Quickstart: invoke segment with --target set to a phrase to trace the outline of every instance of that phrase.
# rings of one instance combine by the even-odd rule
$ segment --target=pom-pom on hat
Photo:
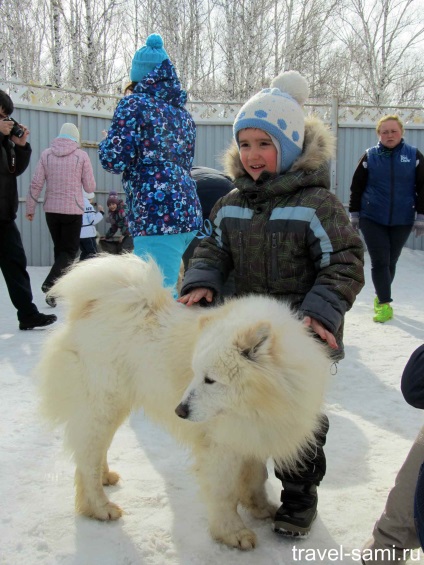
[[[93,199],[95,197],[95,193],[93,192],[88,193],[83,190],[83,196],[89,200]]]
[[[304,116],[303,106],[309,94],[309,89],[305,78],[296,71],[288,71],[277,76],[271,83],[270,87],[262,90],[247,101],[236,116],[233,128],[234,137],[239,146],[238,135],[241,129],[252,128],[261,129],[270,135],[278,154],[279,172],[284,172],[290,169],[293,163],[302,153],[304,137]]]
[[[80,139],[80,136],[78,128],[72,123],[64,123],[62,126],[58,137],[70,139],[78,143],[79,143]]]
[[[114,204],[118,205],[118,204],[120,200],[116,192],[115,191],[111,191],[109,194],[107,201],[107,206],[111,205],[109,204]]]
[[[139,82],[158,65],[163,61],[169,58],[168,55],[163,47],[163,38],[158,34],[150,34],[146,40],[146,44],[135,53],[132,63],[130,74],[130,81]]]

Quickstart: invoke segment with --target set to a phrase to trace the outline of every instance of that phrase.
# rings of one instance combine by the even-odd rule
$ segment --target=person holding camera
[[[48,326],[57,320],[56,315],[47,315],[39,312],[37,307],[34,303],[29,275],[27,271],[27,261],[19,230],[15,222],[19,203],[17,185],[17,177],[25,171],[29,163],[32,149],[27,141],[29,130],[11,118],[14,108],[13,102],[6,92],[0,89],[0,267],[6,283],[11,301],[17,311],[17,316],[19,323],[19,329],[26,330]]]

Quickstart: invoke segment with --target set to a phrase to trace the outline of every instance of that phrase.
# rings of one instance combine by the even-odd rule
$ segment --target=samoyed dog
[[[237,511],[238,503],[258,518],[272,517],[277,507],[266,498],[266,461],[271,458],[292,469],[304,450],[309,448],[318,425],[330,364],[324,348],[286,305],[270,298],[254,295],[232,300],[214,308],[188,307],[175,301],[170,289],[164,288],[161,272],[153,260],[146,262],[131,254],[121,256],[104,255],[76,265],[53,287],[53,294],[65,303],[65,323],[52,331],[46,341],[38,368],[41,378],[41,404],[44,415],[54,424],[65,424],[65,443],[72,453],[75,464],[76,508],[81,514],[101,520],[116,520],[122,515],[121,509],[106,496],[103,486],[117,483],[119,475],[108,468],[107,452],[117,429],[132,411],[142,407],[147,415],[164,426],[179,440],[191,448],[194,461],[193,465],[207,509],[211,535],[215,540],[240,549],[252,549],[256,543],[255,533],[246,527]]]

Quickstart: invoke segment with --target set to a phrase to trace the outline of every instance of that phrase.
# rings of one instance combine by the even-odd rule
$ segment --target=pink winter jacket
[[[92,166],[87,153],[80,149],[77,143],[70,139],[58,137],[54,139],[49,148],[42,152],[41,156],[32,179],[26,202],[26,214],[34,215],[39,195],[46,183],[46,188],[44,200],[44,211],[53,213],[70,214],[84,214],[84,204],[82,186],[87,193],[93,192],[96,186]]]

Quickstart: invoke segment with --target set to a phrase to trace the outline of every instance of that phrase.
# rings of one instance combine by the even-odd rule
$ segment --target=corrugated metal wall
[[[97,148],[92,146],[103,137],[101,132],[109,127],[111,119],[52,110],[46,111],[35,108],[17,108],[14,113],[15,120],[28,126],[31,132],[29,140],[33,149],[31,163],[27,170],[19,179],[20,206],[17,222],[22,235],[29,266],[47,266],[52,264],[53,256],[52,245],[41,203],[37,207],[36,216],[32,224],[25,219],[25,200],[31,178],[41,153],[59,133],[61,125],[66,122],[74,122],[80,130],[83,147],[90,156],[97,184],[96,201],[106,209],[106,200],[108,192],[112,190],[122,193],[120,176],[107,173],[100,165],[97,155]],[[351,178],[360,157],[366,148],[375,144],[377,139],[373,127],[361,125],[357,127],[339,127],[337,133],[337,157],[334,163],[336,170],[334,191],[344,205],[348,204]],[[197,124],[197,134],[194,164],[222,169],[221,159],[232,138],[232,125],[202,121]],[[405,138],[409,143],[418,147],[424,152],[424,127],[414,127],[406,130]],[[407,244],[410,248],[424,250],[424,239],[411,236]],[[101,222],[98,226],[99,233],[103,234],[105,230],[105,222]]]

